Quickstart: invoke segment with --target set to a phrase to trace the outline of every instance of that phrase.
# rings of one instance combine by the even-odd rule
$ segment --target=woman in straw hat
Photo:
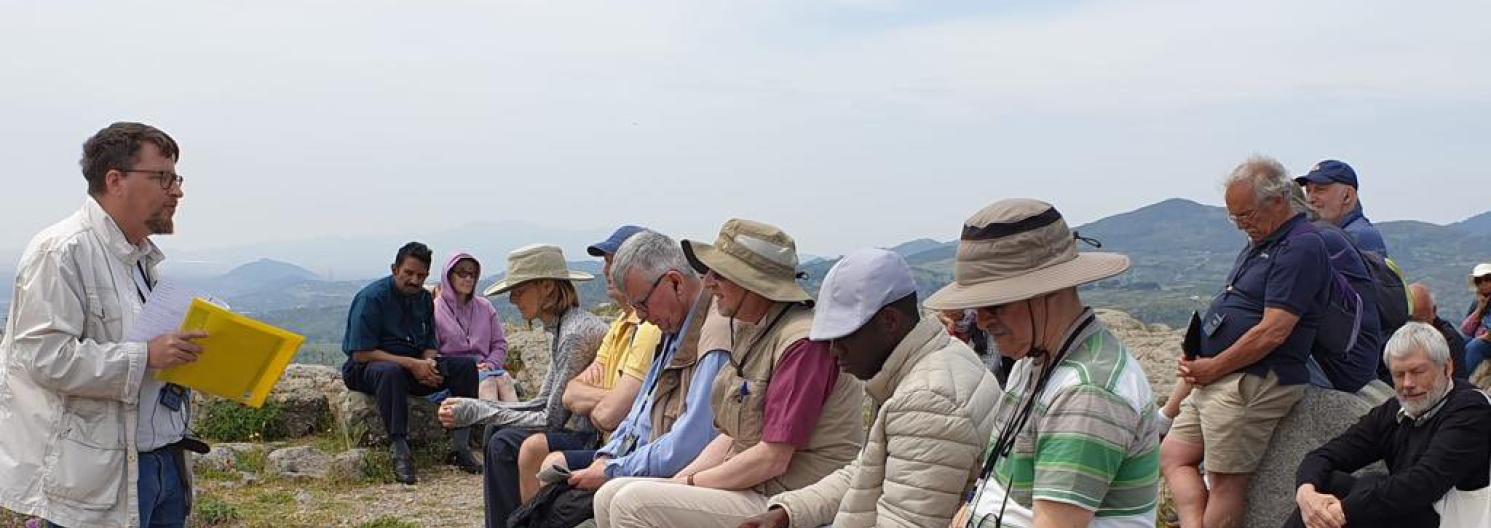
[[[535,475],[518,475],[518,459],[523,456],[541,457],[549,451],[593,449],[599,435],[585,416],[574,414],[562,405],[564,387],[592,361],[608,328],[605,322],[580,307],[579,296],[574,283],[594,279],[590,274],[569,270],[560,248],[550,245],[535,245],[516,250],[509,255],[507,277],[487,289],[484,295],[493,296],[507,293],[510,301],[527,321],[540,320],[552,339],[550,364],[536,398],[516,403],[494,402],[464,398],[450,398],[442,404],[438,415],[446,427],[462,427],[475,424],[488,424],[485,464],[486,511],[489,526],[505,526],[507,516],[519,506],[520,490],[530,488],[537,490]],[[523,448],[525,440],[539,433],[544,445]]]

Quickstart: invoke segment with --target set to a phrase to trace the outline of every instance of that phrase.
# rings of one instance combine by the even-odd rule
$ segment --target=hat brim
[[[1075,259],[1014,277],[971,284],[952,283],[928,297],[924,304],[927,308],[939,310],[967,309],[1002,305],[1033,298],[1042,295],[1095,282],[1121,274],[1129,269],[1130,261],[1127,256],[1115,253],[1085,252],[1079,254]]]
[[[532,276],[509,278],[502,280],[489,287],[483,292],[483,296],[494,296],[503,294],[524,283],[544,279],[578,282],[593,280],[594,276],[588,273],[575,271],[569,271],[564,275],[552,275]]]
[[[791,303],[812,302],[812,297],[794,280],[787,282],[761,273],[710,244],[695,241],[683,240],[681,244],[684,253],[691,266],[702,275],[712,270],[717,274],[750,291],[773,301]]]
[[[1301,176],[1294,179],[1295,184],[1303,186],[1309,183],[1322,184],[1338,183],[1327,175],[1311,173],[1304,176]]]
[[[586,250],[589,255],[593,257],[602,257],[606,255],[614,253],[614,251],[607,251],[599,245],[592,245],[588,246]]]

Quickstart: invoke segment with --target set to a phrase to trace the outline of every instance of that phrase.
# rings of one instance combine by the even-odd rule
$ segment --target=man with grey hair
[[[729,322],[714,315],[710,294],[704,291],[701,280],[686,260],[679,243],[664,235],[646,229],[631,236],[614,252],[608,279],[636,315],[659,328],[663,334],[656,356],[628,413],[588,467],[568,467],[566,453],[552,453],[541,467],[550,468],[556,466],[569,470],[568,484],[581,490],[597,490],[610,480],[625,477],[671,477],[691,462],[715,437],[711,404],[714,377],[729,363]],[[608,495],[603,491],[595,496],[596,508],[606,508]]]
[[[1254,156],[1235,168],[1225,182],[1225,199],[1230,219],[1250,240],[1241,251],[1222,291],[1215,297],[1202,320],[1197,356],[1180,358],[1179,374],[1196,389],[1185,402],[1161,448],[1161,469],[1173,493],[1182,525],[1228,528],[1241,525],[1251,475],[1256,470],[1277,424],[1303,395],[1309,376],[1306,365],[1335,281],[1324,243],[1305,215],[1290,206],[1291,180],[1277,160]],[[1204,458],[1211,485],[1208,490],[1198,470]]]
[[[1491,436],[1491,406],[1486,395],[1465,381],[1452,379],[1449,347],[1436,327],[1412,321],[1396,331],[1388,341],[1382,357],[1393,375],[1396,397],[1375,408],[1343,433],[1307,455],[1297,471],[1297,511],[1284,526],[1319,528],[1363,527],[1440,526],[1440,519],[1434,504],[1449,492],[1479,490],[1488,486],[1488,440]],[[1351,473],[1381,460],[1389,470],[1386,476],[1353,477]]]
[[[1429,287],[1423,283],[1415,283],[1409,286],[1409,292],[1413,302],[1411,320],[1431,325],[1439,331],[1446,341],[1454,367],[1453,376],[1458,379],[1468,379],[1471,374],[1466,365],[1466,341],[1453,324],[1438,315],[1435,297]],[[1390,378],[1386,381],[1391,382]]]

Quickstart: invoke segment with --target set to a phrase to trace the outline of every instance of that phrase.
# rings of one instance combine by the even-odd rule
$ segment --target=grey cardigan
[[[608,327],[600,318],[582,309],[574,308],[562,314],[554,328],[545,328],[553,337],[549,367],[537,396],[530,400],[519,402],[500,402],[462,398],[454,410],[457,423],[463,426],[481,424],[533,429],[582,431],[595,431],[587,417],[574,414],[562,404],[565,386],[593,361]]]

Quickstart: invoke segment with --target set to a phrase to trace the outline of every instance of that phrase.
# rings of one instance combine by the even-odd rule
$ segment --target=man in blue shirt
[[[1346,163],[1335,160],[1325,160],[1316,164],[1307,175],[1295,179],[1296,183],[1305,188],[1311,204],[1323,219],[1345,231],[1360,250],[1375,252],[1385,258],[1389,256],[1383,238],[1375,226],[1364,216],[1358,195],[1358,181],[1354,170]]]
[[[412,485],[417,479],[408,442],[408,395],[425,396],[448,388],[453,396],[475,398],[479,392],[476,359],[439,357],[434,327],[432,296],[423,286],[431,264],[431,249],[418,242],[410,242],[399,250],[390,275],[366,286],[356,295],[349,310],[342,350],[349,356],[342,368],[343,380],[348,389],[374,396],[392,446],[396,481]],[[453,430],[452,437],[456,465],[469,472],[480,473],[482,466],[470,453],[470,428]]]
[[[1290,204],[1291,181],[1282,165],[1271,159],[1255,157],[1238,166],[1227,180],[1225,199],[1230,218],[1251,241],[1239,256],[1222,292],[1215,298],[1202,321],[1199,358],[1181,358],[1179,372],[1196,390],[1185,402],[1161,448],[1162,471],[1171,488],[1182,525],[1229,528],[1241,525],[1248,485],[1277,424],[1302,396],[1309,376],[1306,366],[1335,279],[1323,240],[1301,212]],[[1211,485],[1208,490],[1197,469],[1204,458]]]
[[[610,441],[595,453],[595,460],[588,468],[575,468],[568,481],[575,488],[601,491],[595,495],[596,510],[605,507],[610,497],[602,486],[609,480],[624,477],[671,477],[694,460],[715,437],[711,396],[715,377],[729,362],[730,329],[727,319],[718,316],[712,308],[711,295],[703,290],[701,280],[687,261],[678,242],[662,234],[646,230],[630,237],[615,253],[611,279],[639,316],[660,328],[665,334],[654,362],[626,418],[612,434]],[[566,455],[555,452],[545,462],[544,467],[565,466]]]

